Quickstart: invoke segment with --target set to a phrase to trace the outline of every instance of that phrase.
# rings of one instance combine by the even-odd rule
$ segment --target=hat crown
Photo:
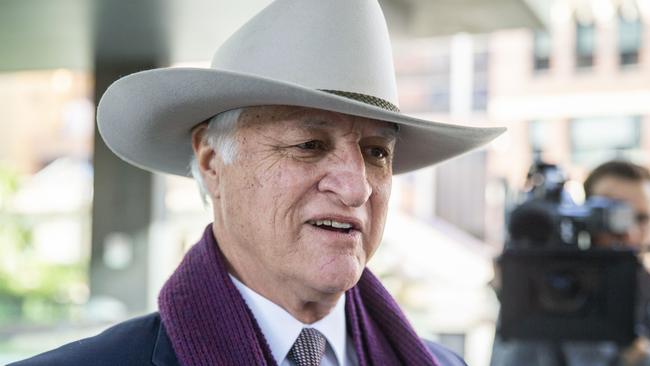
[[[381,9],[376,0],[276,0],[250,20],[236,32],[217,50],[212,61],[212,68],[255,75],[296,84],[313,89],[331,90],[364,94],[383,99],[397,105],[397,93],[391,47],[386,23]]]

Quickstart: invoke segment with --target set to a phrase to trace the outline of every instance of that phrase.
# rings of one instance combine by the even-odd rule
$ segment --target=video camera
[[[498,332],[504,338],[561,341],[566,340],[613,341],[626,345],[641,332],[638,326],[646,311],[638,305],[638,276],[642,273],[636,252],[616,242],[602,243],[603,238],[610,241],[622,236],[634,222],[634,211],[622,202],[600,197],[588,198],[583,205],[575,204],[565,189],[565,179],[561,170],[555,165],[538,162],[531,167],[527,177],[528,190],[525,201],[511,212],[508,225],[509,237],[504,250],[498,261],[502,280],[500,293],[501,315]]]

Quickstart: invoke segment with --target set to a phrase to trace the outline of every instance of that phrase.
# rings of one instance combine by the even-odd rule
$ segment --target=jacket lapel
[[[170,340],[166,332],[162,321],[160,321],[156,341],[154,347],[152,358],[152,364],[158,366],[180,366],[180,365],[177,359]]]

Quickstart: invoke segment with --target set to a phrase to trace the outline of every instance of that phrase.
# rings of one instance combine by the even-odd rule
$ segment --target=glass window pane
[[[473,81],[472,104],[472,109],[476,111],[485,111],[487,108],[488,99],[489,91],[488,93],[489,79],[488,74],[489,56],[487,52],[479,52],[474,54],[474,70]]]
[[[403,57],[396,59],[396,64],[398,83],[398,88],[400,92],[400,105],[402,110],[412,113],[431,112],[448,112],[450,107],[450,57],[445,47],[433,45],[425,52],[418,48],[406,50],[410,57]]]
[[[548,32],[544,31],[534,31],[534,70],[547,70],[550,66],[550,58],[551,54],[552,46],[551,38]]]
[[[632,19],[628,19],[622,16],[619,16],[618,33],[619,38],[618,40],[621,65],[626,65],[638,63],[639,50],[641,46],[642,26],[638,18]]]
[[[533,152],[541,152],[545,150],[548,145],[551,136],[550,123],[546,121],[539,120],[529,121],[529,139],[531,148]]]
[[[630,155],[640,148],[640,131],[641,125],[639,116],[622,116],[620,117],[588,118],[574,119],[571,123],[571,137],[572,157],[575,162],[587,166],[594,165],[595,162],[618,157],[624,157]]]
[[[593,24],[584,24],[576,21],[576,65],[579,67],[589,67],[593,65],[593,56],[595,45],[595,28]]]

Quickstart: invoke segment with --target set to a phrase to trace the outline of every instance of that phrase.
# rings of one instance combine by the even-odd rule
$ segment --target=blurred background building
[[[650,0],[381,0],[392,34],[401,108],[406,113],[442,122],[509,127],[508,132],[485,149],[437,166],[395,178],[390,212],[383,244],[370,265],[397,298],[422,336],[440,341],[461,353],[472,366],[488,365],[498,303],[490,287],[493,260],[503,246],[505,216],[535,156],[563,165],[576,188],[590,168],[608,158],[625,157],[648,167],[650,99]],[[271,0],[226,1],[222,0],[55,0],[3,0],[0,4],[0,278],[0,363],[25,357],[97,331],[125,318],[155,310],[157,291],[211,218],[191,180],[148,173],[123,163],[105,148],[94,127],[95,103],[108,85],[121,76],[148,68],[170,66],[207,66],[217,45]]]

